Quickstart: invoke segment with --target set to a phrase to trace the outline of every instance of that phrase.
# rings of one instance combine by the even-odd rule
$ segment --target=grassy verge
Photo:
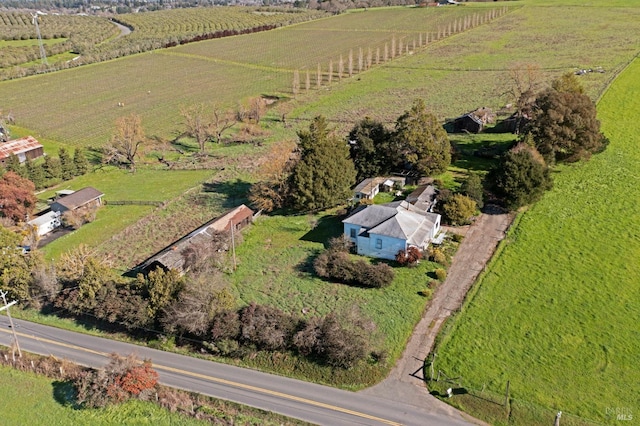
[[[17,371],[8,367],[0,366],[0,380],[8,386],[2,386],[0,390],[0,397],[3,402],[3,423],[8,424],[48,425],[55,424],[93,425],[134,424],[183,425],[201,425],[206,423],[184,417],[160,408],[153,404],[133,400],[123,405],[110,407],[103,409],[75,409],[72,403],[67,400],[67,396],[74,393],[71,385],[30,373]]]
[[[202,425],[210,423],[197,420],[178,413],[173,413],[152,403],[133,400],[123,404],[99,409],[78,409],[73,402],[74,391],[71,384],[55,380],[28,372],[20,371],[4,366],[0,366],[0,381],[11,386],[1,386],[0,397],[3,402],[3,424],[58,425],[162,425],[180,426],[185,425]],[[242,425],[302,425],[306,423],[275,414],[229,402],[203,397],[199,400],[206,400],[207,407],[193,407],[197,411],[202,411],[217,418],[220,422]]]
[[[640,255],[640,241],[635,231],[640,225],[640,215],[636,207],[640,201],[636,189],[640,165],[640,156],[633,141],[640,129],[635,116],[640,109],[640,61],[635,61],[605,94],[599,105],[599,115],[611,144],[605,152],[592,158],[588,163],[562,167],[555,177],[555,188],[521,217],[520,223],[510,236],[511,241],[481,281],[477,295],[457,318],[439,348],[436,366],[466,388],[496,393],[503,392],[507,380],[511,383],[511,399],[523,406],[545,407],[546,411],[561,410],[583,418],[614,424],[616,408],[638,411],[637,398],[634,392],[640,379],[639,370],[633,367],[640,356],[640,344],[636,336],[640,314],[637,259]],[[517,410],[512,407],[509,424],[547,424],[550,418],[539,416],[540,410]],[[460,403],[473,414],[500,423],[507,423],[493,418],[488,404]],[[600,389],[627,390],[601,393]]]

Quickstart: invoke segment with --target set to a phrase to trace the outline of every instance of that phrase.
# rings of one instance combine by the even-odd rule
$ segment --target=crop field
[[[421,96],[441,119],[484,105],[497,108],[511,101],[503,95],[510,68],[529,63],[540,64],[544,80],[577,68],[603,67],[605,73],[589,73],[580,79],[595,98],[611,78],[640,50],[640,43],[635,36],[640,18],[640,7],[593,8],[574,6],[543,7],[523,2],[523,7],[511,8],[509,13],[488,23],[430,44],[413,55],[406,55],[336,84],[339,56],[343,55],[345,76],[349,52],[353,50],[354,67],[357,71],[361,46],[365,62],[371,48],[396,39],[398,49],[402,38],[413,47],[413,40],[437,28],[439,22],[449,22],[489,10],[485,5],[444,9],[414,9],[405,8],[351,13],[267,32],[201,42],[51,74],[0,83],[3,109],[12,111],[19,124],[67,144],[89,146],[101,145],[109,138],[116,118],[134,112],[141,114],[149,134],[168,138],[180,129],[180,105],[211,102],[233,106],[246,97],[264,94],[291,96],[294,69],[301,69],[301,89],[305,87],[306,69],[311,73],[311,92],[298,95],[298,107],[291,116],[306,119],[321,113],[336,121],[351,123],[367,115],[391,122],[404,111],[414,98]],[[319,62],[323,73],[322,90],[317,91],[315,74]],[[327,74],[330,58],[333,62],[334,83],[327,87]],[[373,26],[379,31],[364,31]]]
[[[319,63],[324,74],[328,72],[329,61],[333,60],[333,71],[337,74],[340,55],[343,56],[346,73],[349,51],[354,51],[354,69],[358,68],[359,49],[363,49],[363,62],[369,53],[367,49],[372,49],[371,58],[374,65],[376,51],[380,48],[380,62],[382,62],[385,42],[389,50],[389,60],[391,56],[391,42],[395,38],[396,53],[400,50],[402,42],[405,51],[408,43],[412,52],[427,43],[427,37],[431,40],[435,39],[440,31],[449,30],[449,25],[475,15],[484,15],[487,9],[473,8],[457,8],[450,10],[439,8],[395,8],[346,13],[329,19],[322,19],[300,25],[296,25],[282,30],[247,36],[243,42],[242,49],[238,49],[238,40],[229,38],[212,43],[198,43],[181,46],[179,52],[235,62],[255,64],[263,67],[290,70],[298,69],[303,70],[308,69],[315,73]],[[496,7],[492,10],[502,10]]]
[[[137,39],[164,39],[169,36],[178,39],[227,30],[240,30],[263,26],[281,26],[312,19],[325,15],[325,12],[302,9],[274,9],[270,11],[251,7],[207,7],[205,8],[190,8],[118,15],[118,21],[135,29],[128,38]]]
[[[311,52],[309,48],[320,33],[316,28],[314,37],[300,37],[300,28],[310,24],[300,24],[290,28],[284,28],[269,32],[208,41],[139,55],[65,71],[0,83],[0,96],[3,100],[3,109],[11,111],[19,124],[67,144],[81,146],[95,146],[103,144],[110,136],[116,118],[136,111],[142,116],[144,125],[152,135],[167,137],[180,128],[179,110],[181,105],[210,102],[234,106],[246,97],[264,94],[290,95],[294,68],[277,68],[277,64],[303,65],[296,62],[302,51]],[[364,40],[347,36],[360,33],[352,31],[329,40],[330,51],[336,51],[336,58],[350,46],[355,50]],[[275,49],[263,52],[263,63],[251,45],[262,37],[283,37],[283,34],[296,42],[292,43],[273,43]],[[317,63],[328,57],[326,52],[309,56],[307,66],[316,69]],[[220,43],[224,43],[226,53],[219,57],[205,53]],[[409,18],[413,12],[426,17],[424,9],[399,9],[390,13],[402,13]],[[367,24],[370,20],[365,13],[357,13],[352,15],[354,23],[365,16]],[[433,14],[437,23],[444,19],[441,14]],[[392,33],[377,33],[391,40]],[[334,71],[338,72],[338,64],[334,63]],[[474,8],[463,8],[471,13]],[[459,23],[462,18],[455,16]],[[332,18],[321,22],[330,22]]]
[[[252,68],[172,54],[168,52],[152,52],[99,64],[95,64],[47,75],[30,77],[0,83],[0,91],[5,95],[3,107],[13,112],[19,124],[66,144],[77,146],[100,146],[110,139],[117,118],[133,113],[139,113],[148,136],[169,137],[181,133],[182,119],[179,114],[180,106],[213,102],[234,107],[238,101],[249,96],[262,93],[270,93],[286,85],[292,76],[279,73],[268,73]]]
[[[511,80],[510,69],[534,64],[540,67],[541,80],[546,83],[563,73],[575,70],[602,67],[605,73],[592,72],[580,77],[589,95],[596,99],[608,83],[640,50],[640,41],[636,36],[640,27],[640,7],[631,1],[620,2],[618,7],[603,7],[563,6],[564,2],[555,2],[553,6],[539,6],[537,2],[518,2],[524,7],[516,8],[502,17],[487,24],[434,43],[419,54],[406,56],[385,64],[331,89],[329,93],[319,96],[314,93],[303,99],[304,104],[295,111],[296,117],[308,119],[320,113],[337,121],[350,123],[364,116],[371,116],[390,123],[404,111],[413,99],[421,97],[440,119],[451,118],[484,105],[497,109],[514,100],[504,95]],[[320,21],[307,25],[318,25]]]
[[[640,342],[637,331],[640,320],[640,234],[639,194],[637,190],[640,167],[637,139],[640,129],[636,116],[640,108],[640,61],[636,60],[615,82],[599,103],[598,109],[603,129],[612,142],[605,152],[594,157],[587,163],[561,168],[561,173],[555,175],[555,188],[523,215],[504,250],[488,271],[477,293],[462,313],[457,316],[438,350],[436,368],[445,371],[449,377],[459,377],[463,385],[479,390],[484,384],[491,391],[504,393],[505,381],[511,381],[511,397],[598,421],[616,424],[615,408],[630,409],[635,419],[638,409]],[[548,419],[535,418],[513,424],[549,423]],[[463,399],[460,403],[464,408],[473,403]]]

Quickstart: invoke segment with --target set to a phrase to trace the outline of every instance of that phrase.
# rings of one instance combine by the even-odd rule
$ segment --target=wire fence
[[[165,203],[161,201],[142,201],[130,200],[118,201],[104,200],[104,204],[107,205],[144,205],[161,206]]]

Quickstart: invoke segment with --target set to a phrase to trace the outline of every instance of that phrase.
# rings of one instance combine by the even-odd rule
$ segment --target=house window
[[[382,239],[378,238],[377,240],[376,238],[376,243],[375,245],[376,249],[381,249],[382,247]]]
[[[356,238],[356,230],[355,228],[351,228],[350,231],[350,237],[352,238]]]

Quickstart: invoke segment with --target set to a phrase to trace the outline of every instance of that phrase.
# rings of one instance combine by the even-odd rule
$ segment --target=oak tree
[[[134,114],[127,116],[121,117],[116,120],[115,132],[111,139],[110,143],[105,146],[104,153],[103,162],[108,164],[125,165],[134,173],[136,169],[136,159],[140,146],[147,140],[142,125],[141,116]]]
[[[528,128],[532,135],[537,149],[550,164],[556,161],[574,162],[588,157],[594,153],[601,152],[608,145],[608,139],[600,132],[600,123],[596,116],[596,108],[594,102],[585,94],[573,91],[560,91],[553,89],[548,89],[537,97],[533,111],[533,116]]]

